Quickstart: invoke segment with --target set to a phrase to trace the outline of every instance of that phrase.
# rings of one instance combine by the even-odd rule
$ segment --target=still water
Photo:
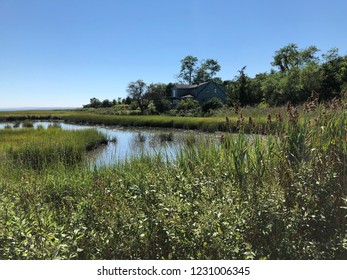
[[[203,133],[193,131],[156,129],[123,128],[119,127],[104,127],[59,123],[62,129],[71,130],[76,130],[94,128],[105,134],[110,141],[107,145],[98,148],[90,154],[91,161],[91,165],[101,166],[113,164],[131,157],[137,157],[144,154],[151,155],[161,154],[169,159],[175,158],[179,147],[184,139],[189,135],[195,135],[200,137],[208,137],[208,135]],[[34,122],[34,128],[41,126],[45,128],[54,123],[50,122]],[[160,136],[164,134],[168,134],[172,132],[173,137],[172,141],[163,141]],[[14,123],[0,123],[0,129],[4,129],[7,125],[13,127]]]

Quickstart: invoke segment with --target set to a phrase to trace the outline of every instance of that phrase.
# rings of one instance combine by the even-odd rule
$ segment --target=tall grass
[[[279,133],[268,137],[247,135],[241,131],[236,137],[226,133],[218,143],[191,137],[172,162],[162,155],[149,156],[144,155],[121,162],[114,166],[91,170],[83,166],[47,168],[42,172],[8,170],[3,163],[0,167],[0,259],[237,259],[346,259],[347,245],[346,221],[347,177],[347,116],[341,103],[338,108],[318,110],[315,121],[309,114],[300,120],[291,107],[287,108],[288,119],[278,124]]]
[[[26,129],[7,131],[0,131],[0,140],[5,140],[2,148],[3,152],[11,162],[24,168],[42,169],[56,163],[59,163],[65,165],[73,165],[82,161],[85,156],[87,151],[91,150],[100,145],[107,142],[106,137],[99,132],[92,129],[77,131],[65,131],[61,129]]]
[[[198,130],[207,132],[224,131],[230,131],[237,132],[239,129],[238,121],[240,117],[231,111],[228,117],[229,122],[226,122],[225,116],[207,117],[185,117],[157,115],[153,116],[137,116],[129,115],[125,116],[96,114],[97,113],[82,111],[30,111],[28,112],[0,112],[0,121],[37,120],[48,119],[58,119],[66,122],[99,125],[107,125],[112,126],[114,125],[128,127],[149,127],[172,128]],[[256,126],[250,126],[247,122],[243,123],[243,127],[249,131],[253,128],[253,132],[257,127],[258,131],[262,131],[263,126],[266,125],[266,115],[262,115],[254,119]]]

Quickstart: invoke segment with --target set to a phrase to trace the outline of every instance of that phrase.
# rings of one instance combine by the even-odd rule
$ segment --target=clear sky
[[[146,83],[169,82],[176,82],[176,76],[180,69],[180,60],[189,54],[202,59],[212,58],[217,60],[222,68],[218,76],[224,79],[233,79],[243,66],[247,66],[246,73],[250,76],[270,70],[273,56],[276,50],[290,43],[295,43],[302,49],[314,44],[324,52],[334,47],[339,48],[341,56],[347,54],[347,0],[143,0],[0,0],[0,107],[41,107],[80,106],[89,103],[90,98],[95,97],[101,100],[125,97],[127,84],[138,79],[143,79]]]

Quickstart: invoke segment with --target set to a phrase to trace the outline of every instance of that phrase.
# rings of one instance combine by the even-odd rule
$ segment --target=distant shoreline
[[[44,110],[42,111],[48,110],[46,111],[53,110],[69,110],[78,109],[78,107],[16,107],[12,108],[0,108],[0,111],[4,112],[7,111],[29,111]]]

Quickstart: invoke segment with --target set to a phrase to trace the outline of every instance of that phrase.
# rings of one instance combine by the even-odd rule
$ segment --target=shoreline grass
[[[41,128],[36,129],[30,128],[25,128],[18,130],[4,131],[6,130],[0,130],[0,152],[4,153],[12,163],[23,168],[43,169],[52,165],[61,164],[70,166],[81,162],[85,157],[87,152],[107,142],[106,136],[94,129],[90,129],[75,131],[68,131],[60,129],[59,126],[53,126],[47,129]]]
[[[260,109],[246,109],[244,114],[236,114],[230,110],[229,114],[225,116],[195,117],[165,116],[167,115],[143,115],[139,116],[127,115],[106,115],[83,111],[36,111],[0,112],[0,121],[9,121],[11,122],[21,120],[61,120],[67,122],[79,124],[101,125],[112,126],[135,127],[146,127],[169,128],[193,130],[208,132],[224,131],[239,132],[241,125],[243,130],[256,133],[266,133],[274,128],[272,124],[268,124],[267,117],[271,109],[262,110]],[[285,109],[273,108],[273,119],[275,115],[279,109],[285,117]],[[248,121],[252,117],[252,124]]]

